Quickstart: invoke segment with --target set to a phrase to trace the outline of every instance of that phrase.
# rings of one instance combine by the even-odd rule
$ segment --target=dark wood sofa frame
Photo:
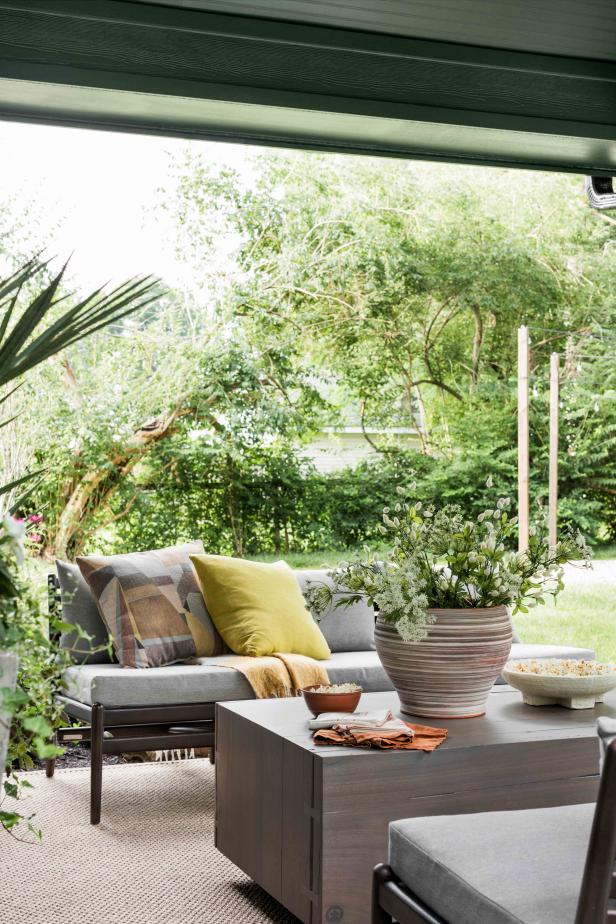
[[[593,821],[576,915],[575,924],[614,924],[616,920],[616,910],[610,909],[610,902],[616,902],[616,740],[608,749],[600,785],[599,793]],[[398,879],[390,866],[386,864],[378,864],[374,871],[372,901],[372,924],[391,924],[393,920],[399,924],[456,924],[445,920],[429,908]],[[553,888],[559,888],[556,880]]]
[[[67,727],[56,730],[56,741],[59,746],[72,742],[89,742],[91,754],[90,817],[91,824],[99,824],[101,815],[103,755],[154,750],[194,748],[210,748],[210,760],[213,761],[215,737],[214,721],[215,703],[197,703],[109,708],[97,702],[91,706],[60,694],[58,698],[68,720],[72,719],[86,724],[79,727]],[[49,602],[50,611],[59,605],[59,584],[56,575],[50,574],[48,578]],[[46,763],[46,775],[52,778],[55,768],[55,759],[48,759]]]

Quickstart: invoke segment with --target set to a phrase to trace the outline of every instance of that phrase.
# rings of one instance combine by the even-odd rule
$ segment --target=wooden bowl
[[[326,693],[314,691],[321,685],[311,685],[302,689],[302,693],[308,709],[316,719],[322,713],[330,712],[353,713],[356,709],[363,691],[361,687],[352,692]]]

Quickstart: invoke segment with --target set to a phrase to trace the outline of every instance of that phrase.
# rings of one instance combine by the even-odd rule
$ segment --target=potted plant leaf
[[[103,287],[82,298],[70,298],[63,289],[66,264],[54,275],[50,275],[48,264],[38,258],[33,258],[0,282],[0,406],[16,391],[24,374],[52,356],[92,333],[146,306],[159,297],[156,280],[150,277],[135,278],[107,291]],[[30,483],[40,473],[32,472],[0,487],[0,774],[4,770],[13,709],[19,698],[18,681],[18,659],[20,647],[27,643],[29,636],[20,618],[25,604],[26,588],[17,571],[23,554],[24,525],[12,516],[12,510],[2,509],[2,499],[22,486],[27,491]],[[35,739],[43,746],[46,724],[38,716],[29,716],[26,722]],[[9,829],[19,822],[21,816],[16,812],[7,812],[0,807],[0,825]],[[4,792],[13,796],[17,794],[17,783],[13,780],[4,782]],[[13,504],[14,510],[24,501],[23,497]],[[0,420],[0,427],[9,422]]]
[[[18,525],[8,514],[0,530],[0,604],[1,608],[0,627],[0,772],[4,768],[6,757],[11,720],[12,706],[12,698],[15,687],[17,671],[17,656],[15,649],[19,640],[17,632],[10,623],[8,617],[9,609],[14,610],[19,597],[19,588],[14,575],[14,566],[23,554],[22,535]]]
[[[516,551],[517,517],[510,517],[510,499],[502,497],[473,521],[466,519],[458,506],[424,507],[420,501],[402,500],[384,511],[381,532],[391,540],[391,549],[383,562],[374,556],[352,562],[343,562],[329,574],[333,584],[314,583],[307,590],[306,599],[316,618],[331,606],[345,607],[365,597],[377,612],[375,635],[377,652],[395,688],[404,713],[437,718],[470,717],[483,714],[489,691],[508,659],[512,641],[511,614],[545,603],[545,594],[557,595],[563,587],[563,565],[577,560],[589,565],[589,551],[580,533],[565,532],[554,549],[532,528],[527,551]]]

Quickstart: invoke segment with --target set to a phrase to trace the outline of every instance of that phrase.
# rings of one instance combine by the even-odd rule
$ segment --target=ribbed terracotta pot
[[[379,618],[376,623],[375,636],[376,648],[383,666],[399,696],[403,713],[436,718],[467,718],[483,715],[490,690],[508,659],[512,642],[512,627],[508,611],[504,605],[491,608],[436,609],[428,611],[436,616],[436,621],[428,627],[427,637],[419,642],[405,642],[393,626]]]
[[[7,651],[0,651],[0,780],[3,774],[7,751],[11,719],[11,715],[3,706],[4,697],[7,690],[12,693],[15,687],[17,668],[17,658],[15,654]]]

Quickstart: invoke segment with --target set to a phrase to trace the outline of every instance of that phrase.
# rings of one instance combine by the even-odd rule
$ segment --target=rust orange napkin
[[[448,733],[448,729],[405,723],[412,735],[401,731],[398,736],[380,735],[379,729],[363,730],[356,729],[350,730],[324,729],[316,731],[313,737],[316,744],[328,744],[362,748],[418,750],[429,752],[437,748],[445,739]]]

